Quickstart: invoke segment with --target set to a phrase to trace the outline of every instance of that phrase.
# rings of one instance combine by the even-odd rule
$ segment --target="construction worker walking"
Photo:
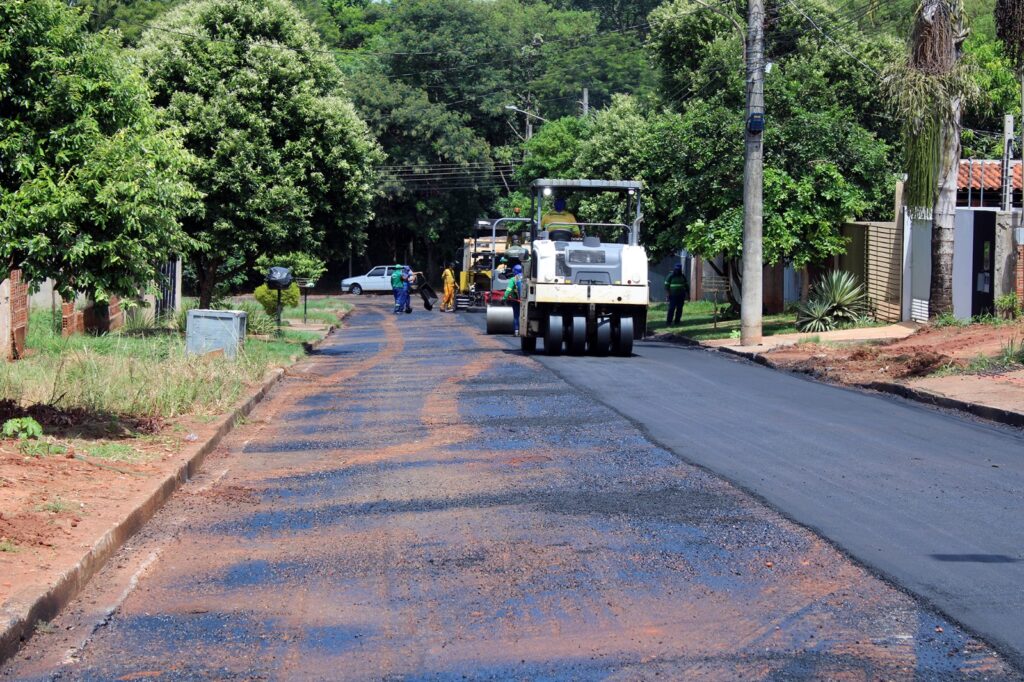
[[[441,310],[443,312],[454,312],[455,282],[454,263],[449,263],[445,268],[442,274],[442,279],[444,290],[444,295]]]
[[[399,305],[401,296],[403,275],[401,267],[396,265],[392,271],[391,276],[391,285],[394,297],[394,313],[397,314],[401,311]]]
[[[665,288],[668,299],[668,310],[666,324],[670,326],[676,326],[680,324],[683,312],[684,305],[689,295],[689,284],[685,275],[682,271],[682,265],[678,263],[674,267],[672,273],[665,279]]]
[[[401,273],[401,288],[399,298],[399,303],[396,310],[396,314],[405,313],[412,314],[411,299],[411,289],[416,277],[409,266],[403,266]]]
[[[519,336],[520,330],[520,311],[522,295],[523,277],[523,270],[522,266],[518,264],[513,267],[513,277],[510,279],[502,298],[503,302],[509,301],[513,310],[514,320],[514,332],[515,336]]]

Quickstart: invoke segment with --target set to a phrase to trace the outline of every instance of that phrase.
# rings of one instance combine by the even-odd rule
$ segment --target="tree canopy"
[[[374,166],[381,159],[378,146],[342,90],[341,72],[309,24],[286,0],[200,0],[172,10],[143,35],[137,52],[155,95],[155,104],[184,129],[184,142],[198,159],[189,176],[204,195],[202,213],[184,221],[187,232],[200,244],[195,256],[202,305],[209,305],[218,281],[229,274],[224,267],[243,271],[259,254],[292,251],[338,256],[361,245],[378,187]]]
[[[189,214],[197,194],[184,175],[193,168],[193,160],[180,142],[178,129],[163,127],[151,105],[147,85],[108,32],[88,33],[85,14],[57,0],[12,0],[0,4],[0,261],[4,269],[19,266],[33,283],[52,277],[58,291],[68,299],[82,291],[100,303],[115,295],[134,294],[158,278],[158,266],[172,254],[192,246],[177,220]]]

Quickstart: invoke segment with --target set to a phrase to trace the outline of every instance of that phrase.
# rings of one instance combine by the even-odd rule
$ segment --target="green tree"
[[[896,129],[876,114],[884,111],[874,71],[897,53],[897,43],[891,39],[858,40],[858,28],[847,26],[844,45],[834,45],[807,31],[805,12],[822,25],[829,25],[831,15],[827,3],[804,0],[797,11],[787,3],[779,3],[768,43],[773,67],[766,82],[766,103],[770,114],[765,134],[764,255],[768,263],[787,261],[798,267],[817,263],[846,249],[837,227],[848,219],[891,215],[894,152],[888,141],[896,139]],[[743,129],[745,96],[741,2],[725,4],[714,13],[695,0],[674,0],[651,13],[650,50],[662,68],[662,92],[665,103],[677,113],[646,114],[651,132],[638,143],[627,143],[645,157],[644,180],[655,189],[645,212],[647,239],[659,254],[683,247],[708,259],[723,255],[728,266],[740,257],[742,242]]]
[[[371,230],[374,241],[374,255],[387,260],[412,260],[420,249],[426,259],[425,267],[430,274],[437,273],[438,258],[450,257],[455,243],[463,237],[478,218],[486,214],[501,182],[501,174],[495,170],[490,145],[466,125],[467,116],[454,113],[444,106],[431,103],[426,92],[376,73],[364,72],[352,80],[357,106],[387,154],[387,168],[381,178],[383,191]]]
[[[373,166],[381,159],[378,146],[342,91],[340,71],[309,24],[287,0],[202,0],[170,11],[142,36],[138,53],[160,108],[184,127],[186,144],[199,160],[190,177],[205,196],[203,215],[186,221],[185,228],[201,245],[194,255],[201,305],[209,305],[228,260],[245,270],[259,254],[299,250],[323,256],[346,255],[364,239],[378,187]]]
[[[161,130],[144,79],[122,55],[110,33],[88,34],[85,15],[57,0],[12,0],[0,4],[0,265],[21,267],[32,282],[52,277],[60,294],[69,298],[82,291],[101,304],[112,295],[133,295],[158,278],[158,266],[172,254],[192,245],[177,220],[198,196],[184,175],[192,169],[191,160],[175,131]]]
[[[892,111],[903,124],[908,206],[920,216],[930,214],[932,223],[931,246],[932,265],[929,308],[934,317],[952,311],[953,248],[958,168],[961,151],[961,118],[965,101],[971,99],[974,85],[962,63],[962,47],[968,33],[962,0],[920,0],[906,57],[888,68],[884,83],[891,100]]]

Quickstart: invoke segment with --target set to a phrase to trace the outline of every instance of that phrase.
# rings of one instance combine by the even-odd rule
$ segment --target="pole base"
[[[755,325],[742,325],[741,329],[740,344],[745,347],[761,345],[763,340],[762,326],[759,324]]]

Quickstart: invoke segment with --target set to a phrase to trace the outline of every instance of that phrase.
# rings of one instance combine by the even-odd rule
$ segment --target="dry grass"
[[[304,353],[301,344],[307,337],[269,341],[249,339],[237,362],[221,358],[201,358],[185,355],[183,338],[173,333],[139,337],[122,334],[114,334],[98,337],[78,336],[65,340],[53,331],[49,311],[34,311],[30,325],[29,357],[14,363],[0,363],[0,400],[12,400],[22,405],[49,404],[62,409],[82,409],[92,412],[134,416],[170,418],[185,414],[220,414],[237,402],[252,384],[259,381],[271,367],[287,365]]]

